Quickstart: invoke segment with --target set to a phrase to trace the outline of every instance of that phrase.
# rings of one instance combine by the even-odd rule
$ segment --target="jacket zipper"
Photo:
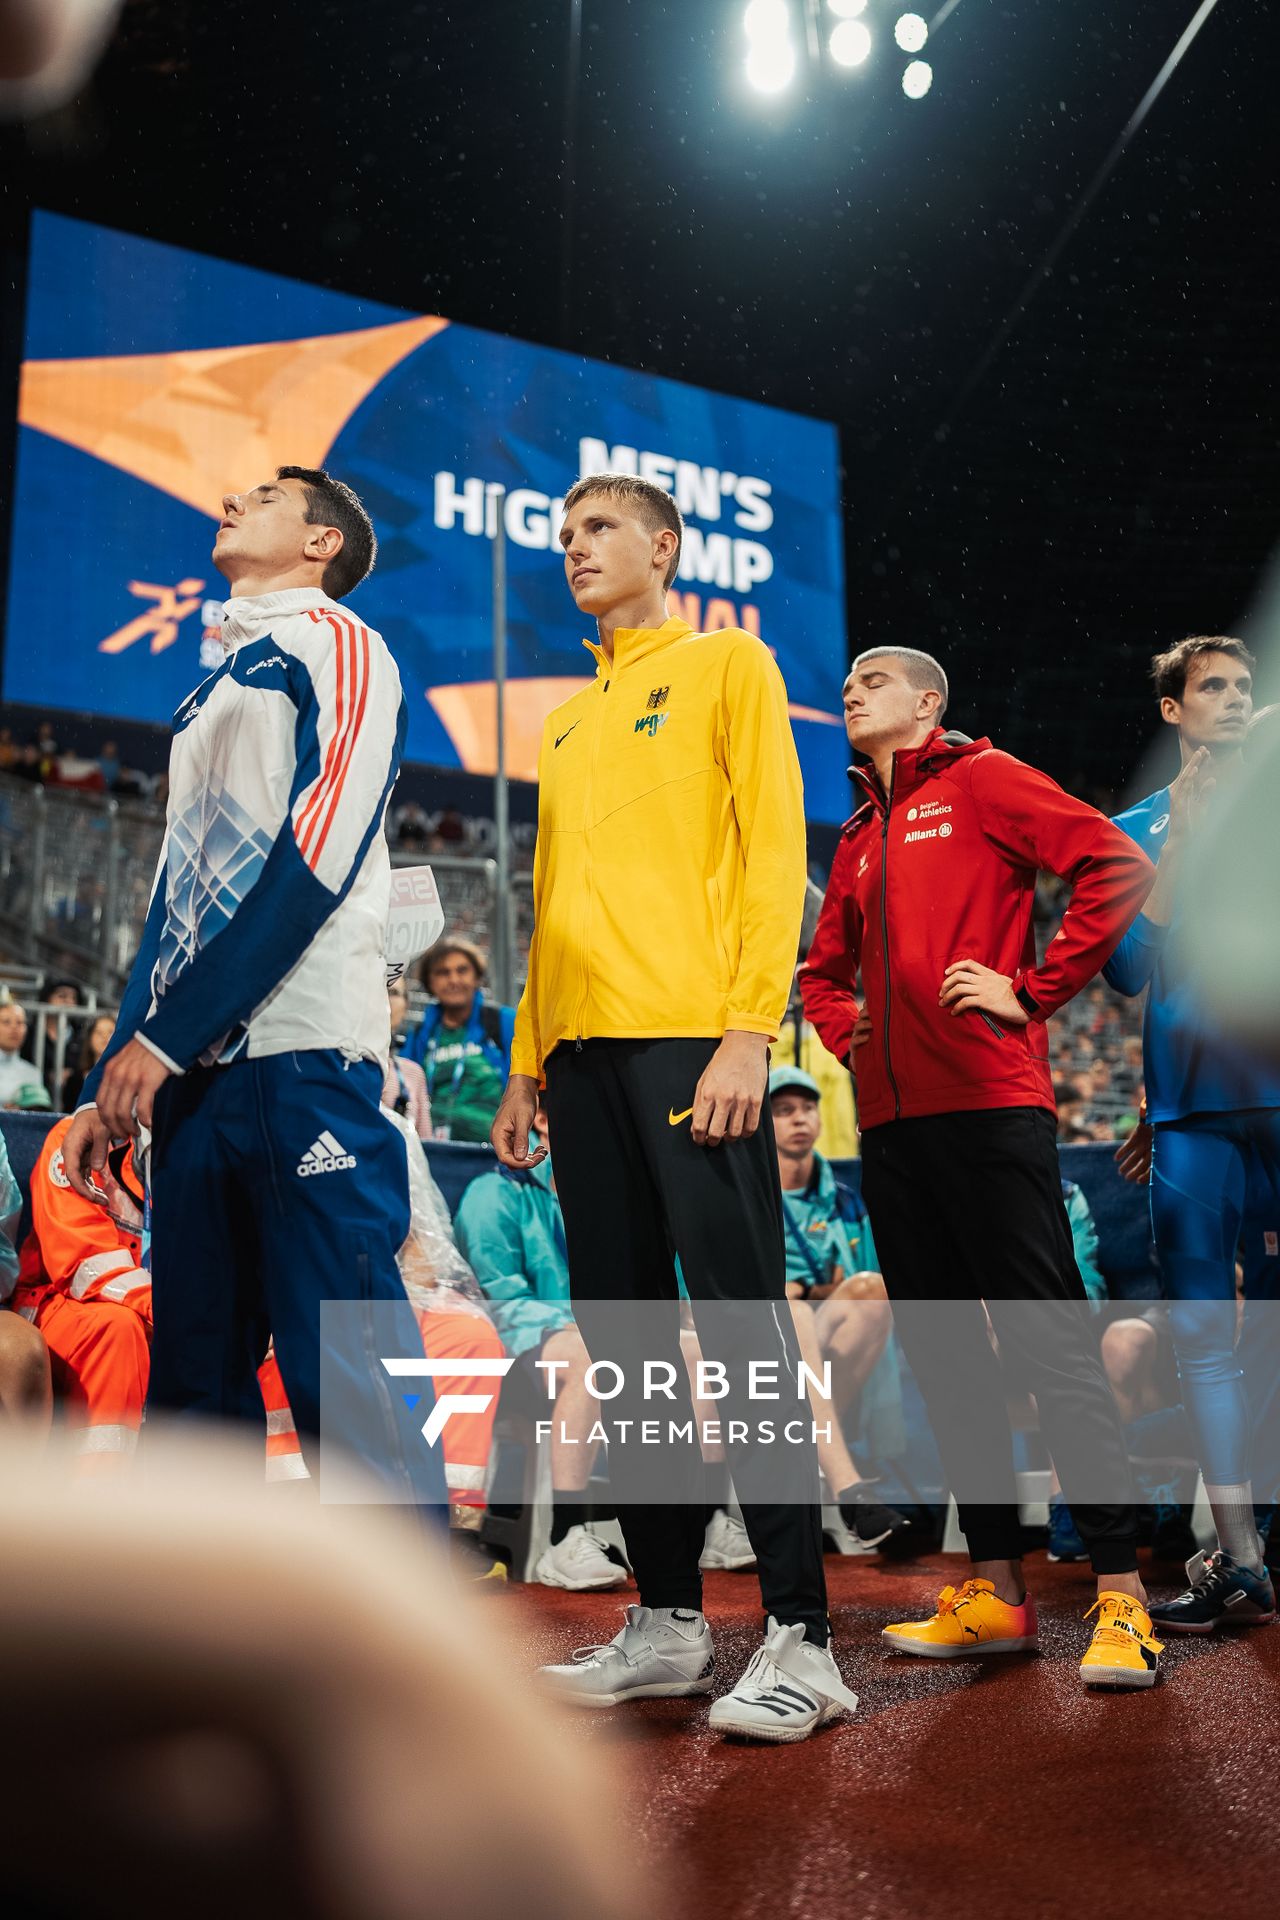
[[[890,1024],[892,995],[887,912],[887,875],[888,831],[894,788],[896,781],[896,754],[891,766],[891,776],[882,825],[882,867],[880,896],[885,994],[884,1037],[885,1066],[894,1099],[894,1118],[901,1119],[901,1104],[898,1086],[892,1068],[890,1042]]]
[[[575,1052],[582,1052],[583,1036],[582,1029],[585,1024],[591,989],[590,960],[590,924],[592,897],[591,883],[592,879],[589,821],[600,735],[603,728],[603,710],[598,717],[593,735],[588,764],[588,775],[584,800],[585,887],[586,904],[583,953],[584,963],[585,987],[579,1019],[579,1030],[575,1038]],[[613,669],[604,681],[601,698],[608,694]]]

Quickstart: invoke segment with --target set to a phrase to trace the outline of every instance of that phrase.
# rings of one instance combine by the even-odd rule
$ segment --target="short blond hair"
[[[578,481],[564,498],[565,513],[583,499],[607,496],[634,508],[643,525],[650,531],[671,530],[676,536],[676,549],[663,580],[664,591],[669,589],[676,578],[682,549],[684,525],[679,507],[673,496],[655,484],[634,475],[619,473],[602,473],[588,476]]]

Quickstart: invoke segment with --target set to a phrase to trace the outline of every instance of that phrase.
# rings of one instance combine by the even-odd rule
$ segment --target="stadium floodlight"
[[[902,15],[895,24],[894,35],[897,46],[903,51],[909,54],[918,54],[927,43],[929,28],[923,17],[918,14],[909,12]]]
[[[794,76],[796,65],[795,51],[789,39],[759,42],[752,45],[746,61],[747,79],[755,89],[766,94],[781,92],[789,85]]]
[[[761,93],[777,93],[785,89],[793,78],[796,67],[796,53],[790,36],[791,10],[787,0],[750,0],[744,16],[744,27],[750,44],[746,62],[746,71],[749,84]]]
[[[829,47],[832,58],[838,65],[850,68],[860,66],[866,61],[872,49],[872,37],[870,31],[862,21],[855,19],[841,21],[832,31]]]
[[[832,12],[842,19],[852,19],[866,11],[867,0],[827,0]]]
[[[753,49],[779,45],[789,40],[790,24],[790,9],[786,0],[751,0],[744,14],[744,26],[747,37],[752,43]]]
[[[903,93],[910,99],[916,100],[924,97],[930,89],[933,81],[933,69],[928,62],[916,59],[910,62],[904,71],[902,80]]]

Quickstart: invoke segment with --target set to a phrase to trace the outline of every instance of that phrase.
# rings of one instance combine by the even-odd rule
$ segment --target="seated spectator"
[[[525,1173],[499,1169],[470,1182],[454,1219],[458,1243],[480,1282],[507,1352],[516,1360],[503,1390],[532,1420],[550,1419],[553,1511],[550,1543],[536,1564],[535,1581],[576,1591],[625,1585],[626,1576],[593,1529],[587,1490],[597,1448],[586,1439],[599,1413],[584,1384],[590,1357],[572,1318],[566,1240],[549,1156]],[[546,1111],[539,1105],[534,1124],[544,1146],[550,1144]]]
[[[889,1457],[903,1450],[896,1362],[888,1346],[893,1320],[878,1268],[866,1210],[851,1190],[837,1181],[829,1163],[815,1149],[821,1130],[820,1089],[814,1078],[794,1067],[777,1067],[769,1075],[769,1092],[783,1194],[788,1292],[803,1360],[817,1374],[829,1360],[837,1421],[829,1421],[829,1406],[814,1402],[818,1429],[830,1424],[831,1436],[817,1441],[820,1466],[848,1528],[866,1545],[904,1544],[910,1523],[900,1512],[878,1503],[855,1465],[842,1429],[844,1414],[862,1396],[862,1423],[868,1424],[873,1402],[878,1402],[892,1437],[872,1449]],[[864,1393],[878,1372],[871,1396]]]
[[[0,731],[0,772],[11,772],[17,762],[19,750],[13,739],[12,730],[4,726]]]
[[[82,1472],[95,1474],[113,1470],[136,1445],[147,1389],[152,1321],[150,1275],[143,1265],[144,1199],[134,1168],[132,1144],[114,1148],[96,1182],[104,1196],[100,1205],[82,1199],[72,1189],[62,1163],[61,1145],[72,1120],[68,1117],[52,1126],[36,1163],[31,1182],[31,1229],[22,1245],[13,1308],[40,1331],[48,1348],[55,1394],[66,1400],[68,1424],[77,1432]],[[260,1385],[275,1367],[272,1358],[259,1373]]]
[[[49,1095],[34,1066],[22,1053],[29,1027],[25,1010],[11,999],[0,1003],[0,1106],[12,1109],[28,1110],[49,1109]]]
[[[122,771],[117,745],[112,739],[104,742],[99,752],[98,763],[104,786],[108,792],[114,791]]]
[[[38,1429],[48,1429],[52,1401],[49,1364],[44,1341],[37,1329],[19,1314],[7,1309],[18,1276],[19,1262],[14,1243],[22,1207],[21,1191],[13,1174],[4,1137],[0,1133],[0,1422],[22,1421]]]
[[[98,1014],[87,1025],[79,1049],[74,1070],[64,1086],[64,1111],[74,1113],[78,1104],[85,1079],[108,1046],[115,1029],[115,1016],[111,1014]]]
[[[381,1098],[383,1104],[408,1121],[420,1141],[432,1139],[431,1109],[423,1068],[402,1052],[409,1008],[407,991],[402,981],[397,980],[388,986],[392,1039],[390,1060]]]
[[[53,1108],[59,1112],[67,1112],[67,1085],[76,1073],[75,1061],[79,1051],[79,1027],[68,1019],[61,1023],[57,1014],[45,1014],[44,1082]],[[55,979],[44,982],[40,996],[46,1006],[77,1008],[83,1004],[83,996],[79,983],[68,979]],[[60,1074],[57,1068],[57,1055],[60,1023],[64,1027],[63,1064]]]
[[[455,936],[438,942],[422,960],[421,978],[434,1001],[405,1050],[409,1058],[423,1067],[436,1138],[485,1143],[509,1074],[511,1044],[515,1021],[515,1009],[488,1002],[481,987],[487,969],[483,954],[469,941]]]

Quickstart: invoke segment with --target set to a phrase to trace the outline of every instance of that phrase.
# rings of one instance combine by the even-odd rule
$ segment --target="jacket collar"
[[[617,629],[614,636],[614,658],[611,666],[599,643],[585,638],[583,644],[597,660],[597,678],[634,664],[648,655],[677,642],[692,634],[693,630],[684,620],[671,616],[657,629]]]
[[[264,637],[278,619],[312,610],[331,608],[333,604],[320,590],[302,588],[285,590],[253,596],[234,597],[227,602],[222,633],[222,643],[226,653],[231,654],[240,647]]]
[[[985,737],[974,740],[956,730],[949,730],[937,725],[917,747],[895,751],[893,758],[893,785],[895,796],[899,797],[937,770],[959,759],[991,749],[991,740]],[[872,763],[849,768],[850,775],[858,784],[875,810],[884,811],[888,803]],[[865,811],[865,805],[852,817],[857,820]]]

